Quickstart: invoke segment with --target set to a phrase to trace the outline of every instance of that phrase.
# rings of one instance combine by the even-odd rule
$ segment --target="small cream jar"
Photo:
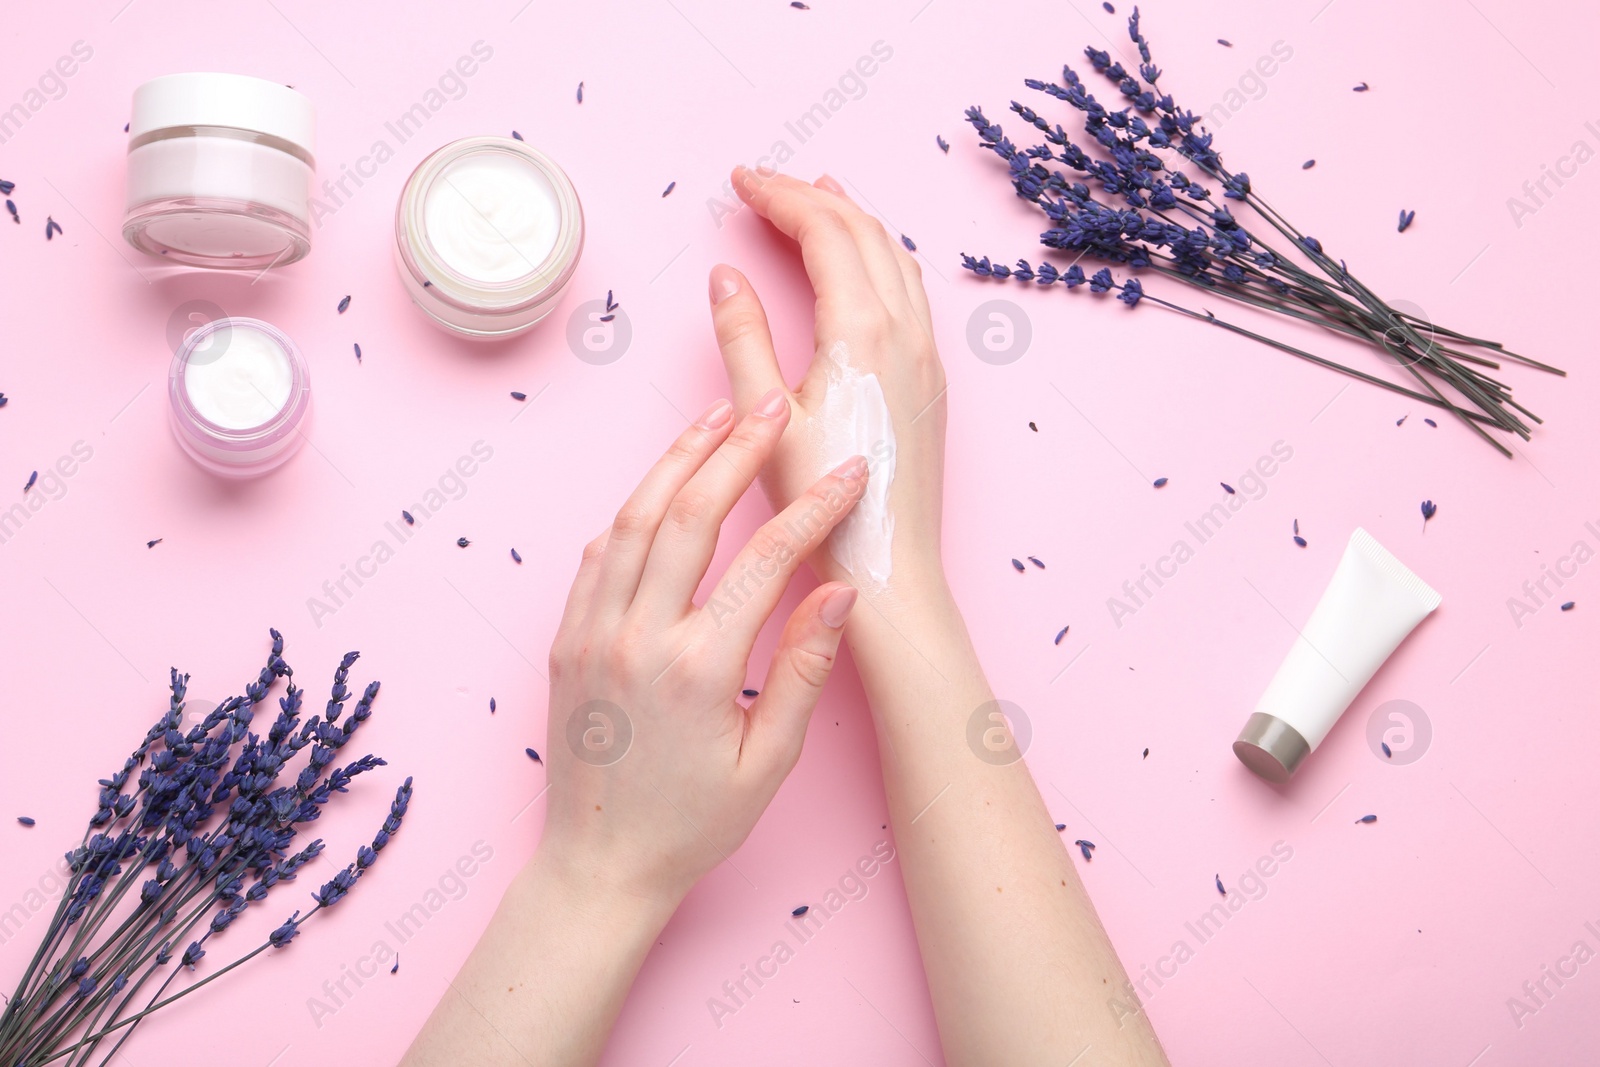
[[[283,464],[301,447],[310,412],[311,397],[308,367],[298,348],[284,332],[269,324],[252,318],[226,317],[211,321],[188,336],[175,355],[169,373],[169,411],[172,430],[182,449],[203,468],[222,477],[241,479],[261,475]]]
[[[308,98],[278,83],[235,74],[187,73],[156,78],[136,88],[129,127],[126,210],[122,234],[134,248],[169,261],[197,267],[262,270],[291,263],[309,254],[311,243],[309,200],[313,170],[314,110]]]
[[[578,196],[569,178],[555,162],[518,139],[478,136],[450,143],[426,158],[408,179],[398,203],[395,232],[397,264],[402,283],[414,302],[440,327],[464,337],[489,340],[510,337],[529,329],[553,309],[575,273],[584,239],[584,220]]]

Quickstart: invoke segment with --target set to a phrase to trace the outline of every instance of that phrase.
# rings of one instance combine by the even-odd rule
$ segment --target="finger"
[[[740,272],[724,264],[717,264],[710,272],[711,313],[717,341],[726,367],[734,404],[739,411],[751,411],[759,397],[784,384],[764,308],[749,282]]]
[[[719,530],[729,511],[748,488],[776,447],[789,420],[791,402],[786,389],[779,385],[762,398],[751,413],[741,420],[711,460],[694,473],[670,501],[639,581],[637,600],[658,617],[676,620],[687,610],[715,551]]]
[[[859,206],[843,189],[837,181],[826,175],[828,186],[813,183],[805,189],[807,194],[829,209],[838,211],[855,239],[870,277],[887,307],[897,310],[908,310],[910,306],[903,275],[895,255],[903,246],[898,236],[890,235],[882,221]]]
[[[791,615],[773,655],[761,694],[751,706],[745,739],[741,752],[741,764],[747,763],[760,774],[780,780],[794,765],[800,754],[809,718],[832,671],[845,623],[858,597],[855,588],[845,583],[829,583],[813,591]]]
[[[919,321],[931,337],[932,334],[931,310],[922,281],[922,269],[916,258],[905,246],[903,240],[896,245],[891,243],[897,268],[901,275],[909,305]],[[823,174],[813,182],[814,186],[854,204],[853,200],[842,185],[829,175]]]
[[[609,528],[584,547],[579,567],[568,596],[558,628],[558,632],[568,629],[581,623],[588,613],[599,576],[601,561],[609,535]]]
[[[783,511],[763,525],[737,555],[701,610],[702,623],[732,637],[748,653],[749,646],[779,601],[789,581],[801,563],[848,514],[865,491],[868,478],[866,458],[856,455],[812,485]]]
[[[782,174],[763,175],[740,166],[733,171],[733,184],[738,195],[781,231],[799,243],[804,265],[820,304],[843,311],[862,300],[864,293],[877,294],[853,235],[840,212],[807,194],[816,191],[808,184]]]
[[[728,436],[733,424],[733,407],[727,400],[718,400],[688,428],[684,430],[662,458],[652,468],[619,511],[609,531],[592,602],[599,609],[621,614],[631,604],[656,534],[672,500]]]

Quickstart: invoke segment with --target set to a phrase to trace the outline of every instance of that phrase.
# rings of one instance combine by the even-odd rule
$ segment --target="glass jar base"
[[[130,245],[151,256],[189,266],[229,270],[259,270],[294,263],[310,252],[310,229],[307,223],[278,209],[244,200],[184,197],[152,201],[130,209],[124,219],[123,235]]]

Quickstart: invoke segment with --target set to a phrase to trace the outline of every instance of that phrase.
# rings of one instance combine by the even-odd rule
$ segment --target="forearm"
[[[618,896],[616,891],[540,854],[511,883],[493,919],[402,1062],[403,1067],[454,1067],[467,1062],[477,1067],[564,1066],[595,1063],[641,963],[672,911],[662,903]]]
[[[1083,1063],[1163,1064],[1165,1059],[1143,1016],[1122,1024],[1108,1005],[1108,993],[1124,989],[1124,974],[1025,764],[983,747],[983,734],[994,722],[982,712],[972,727],[973,713],[994,700],[958,610],[941,579],[919,583],[916,603],[871,597],[853,619],[848,637],[875,716],[888,801],[909,899],[947,1061],[954,1065],[1004,1062],[1018,1064],[1070,1062],[1085,1047],[1096,1050]]]

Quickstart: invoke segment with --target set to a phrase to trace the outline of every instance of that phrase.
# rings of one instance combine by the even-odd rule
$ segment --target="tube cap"
[[[1267,780],[1279,783],[1288,781],[1312,748],[1300,733],[1286,722],[1272,715],[1256,712],[1250,716],[1233,745],[1234,754],[1253,772]]]

